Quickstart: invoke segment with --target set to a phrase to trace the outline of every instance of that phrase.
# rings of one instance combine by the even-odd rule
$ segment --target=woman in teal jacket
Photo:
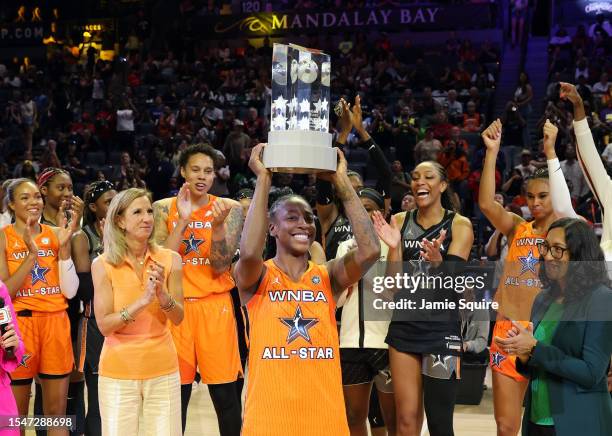
[[[517,369],[530,378],[521,433],[525,436],[574,436],[580,434],[592,436],[609,435],[612,430],[612,402],[607,386],[607,376],[612,350],[612,295],[603,254],[596,236],[586,223],[578,219],[562,218],[551,225],[545,242],[539,244],[541,266],[540,277],[545,289],[537,296],[532,309],[530,324],[526,329],[516,322],[506,338],[495,337],[495,341],[510,354],[517,355]]]

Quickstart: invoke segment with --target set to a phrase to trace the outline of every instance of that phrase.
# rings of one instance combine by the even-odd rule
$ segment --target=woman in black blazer
[[[540,276],[545,288],[537,297],[532,308],[530,324],[526,329],[516,322],[506,338],[495,337],[496,343],[510,354],[517,355],[517,369],[530,378],[521,433],[525,436],[572,436],[580,434],[589,436],[608,435],[612,433],[612,402],[607,386],[607,377],[612,349],[612,293],[603,254],[596,236],[586,223],[577,219],[563,218],[551,225],[545,242],[539,244],[541,266]]]

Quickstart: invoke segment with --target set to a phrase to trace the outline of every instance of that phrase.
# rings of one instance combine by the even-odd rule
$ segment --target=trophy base
[[[335,173],[337,161],[337,152],[332,146],[332,135],[327,132],[301,130],[269,131],[268,144],[264,149],[263,160],[264,166],[274,172],[302,174],[307,174],[327,171]]]

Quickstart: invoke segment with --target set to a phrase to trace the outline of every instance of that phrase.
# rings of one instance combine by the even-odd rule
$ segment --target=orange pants
[[[193,383],[198,368],[202,378],[202,382],[206,384],[219,384],[233,382],[243,376],[239,352],[236,322],[230,292],[219,294],[213,294],[207,297],[199,299],[184,298],[184,321],[177,326],[171,324],[171,330],[178,356],[181,384],[188,384]]]
[[[525,376],[519,373],[516,369],[516,361],[517,357],[513,355],[509,355],[501,348],[500,348],[493,339],[490,349],[490,363],[492,371],[498,372],[508,376],[519,382],[528,380]],[[497,320],[494,327],[493,338],[496,336],[502,338],[506,338],[508,330],[511,330],[513,326],[511,320]],[[527,321],[520,321],[519,323],[525,327],[530,323]]]
[[[56,312],[32,312],[31,316],[23,316],[17,315],[17,321],[25,347],[25,351],[22,363],[11,375],[13,380],[30,379],[37,375],[67,375],[71,373],[74,366],[74,362],[70,330],[70,324],[67,312],[64,310]]]

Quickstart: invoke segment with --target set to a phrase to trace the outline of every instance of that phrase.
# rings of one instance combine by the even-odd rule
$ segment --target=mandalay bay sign
[[[490,6],[486,4],[468,4],[466,5],[440,5],[391,8],[362,9],[346,11],[319,11],[275,13],[257,13],[246,15],[234,15],[197,17],[195,29],[206,35],[219,37],[236,36],[254,37],[261,36],[277,36],[288,34],[328,31],[352,31],[361,29],[374,28],[387,31],[400,30],[431,30],[490,27]]]

